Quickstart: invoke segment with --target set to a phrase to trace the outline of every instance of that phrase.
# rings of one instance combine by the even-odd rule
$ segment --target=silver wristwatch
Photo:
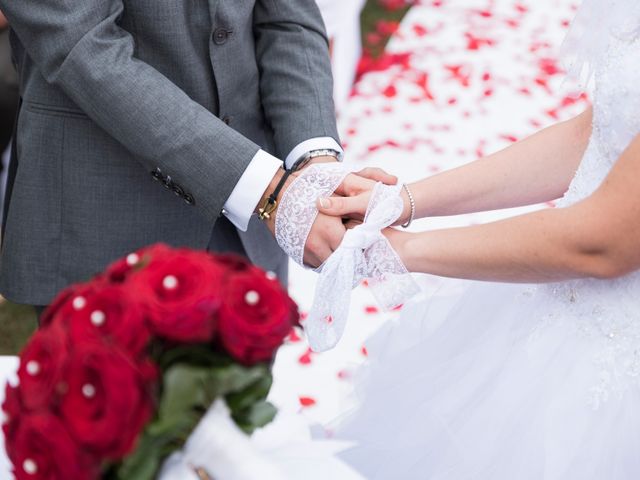
[[[291,170],[295,172],[305,167],[309,162],[315,158],[326,156],[331,156],[339,160],[340,158],[340,152],[333,149],[319,149],[317,150],[313,150],[307,153],[294,163]]]

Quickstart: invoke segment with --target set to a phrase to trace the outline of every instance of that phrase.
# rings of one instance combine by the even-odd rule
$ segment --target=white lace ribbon
[[[392,225],[402,215],[403,205],[400,195],[401,186],[388,186],[378,183],[373,191],[366,216],[363,223],[347,232],[341,245],[318,270],[320,274],[312,307],[304,326],[311,348],[317,352],[328,350],[336,346],[344,331],[349,313],[351,290],[367,277],[375,297],[383,308],[390,309],[402,304],[418,292],[419,288],[388,241],[382,234],[382,230]],[[322,164],[309,167],[292,184],[283,197],[276,221],[276,239],[285,252],[301,265],[307,238],[318,212],[316,205],[317,198],[331,195],[349,172],[341,164]]]
[[[276,240],[285,253],[297,263],[304,267],[304,249],[311,229],[318,214],[316,203],[318,198],[331,196],[350,172],[340,163],[334,162],[314,165],[305,169],[291,184],[282,197],[276,218]]]

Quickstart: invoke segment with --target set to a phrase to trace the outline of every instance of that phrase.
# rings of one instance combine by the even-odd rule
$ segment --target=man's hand
[[[346,232],[346,228],[343,224],[340,218],[319,214],[313,225],[306,243],[305,248],[304,263],[315,268],[321,265],[341,243],[343,237]],[[265,191],[259,204],[256,208],[256,213],[262,207],[269,196],[276,188],[284,174],[284,170],[279,170],[274,177],[266,191]],[[277,208],[265,222],[271,232],[275,237],[275,227],[278,210]],[[278,197],[278,203],[280,202],[284,193],[294,179],[296,174],[292,174],[285,184]]]
[[[327,215],[320,211],[311,229],[305,246],[304,263],[315,268],[319,267],[339,246],[346,232],[347,228],[340,215]],[[369,168],[347,176],[336,192],[338,196],[333,198],[344,200],[349,200],[369,195],[378,180],[388,184],[397,184],[397,178],[387,174],[382,170]],[[284,174],[284,170],[279,170],[264,193],[260,202],[256,208],[256,213],[264,205],[266,200],[276,188]],[[275,237],[275,227],[278,210],[277,208],[265,222],[270,231]],[[296,177],[296,172],[288,178],[277,199],[279,205],[282,196]],[[315,158],[313,163],[324,163],[337,161],[333,156]],[[349,198],[340,198],[341,194]],[[358,218],[355,214],[353,218]]]
[[[0,12],[0,30],[3,30],[8,27],[8,22],[6,18],[2,12]]]
[[[311,229],[305,246],[304,263],[311,267],[316,268],[323,264],[340,245],[346,232],[346,228],[341,219],[337,217],[329,216],[319,213]]]

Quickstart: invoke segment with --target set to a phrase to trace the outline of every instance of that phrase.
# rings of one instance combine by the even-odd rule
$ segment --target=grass
[[[34,309],[32,307],[17,305],[7,301],[3,301],[0,305],[0,355],[16,355],[23,347],[36,329],[37,325],[37,321]]]
[[[3,300],[0,304],[0,355],[15,355],[21,350],[36,329],[37,323],[35,312],[31,307],[17,305]],[[378,32],[378,23],[382,20],[388,22],[400,22],[409,9],[409,7],[391,10],[382,7],[378,0],[368,0],[362,14],[362,25],[363,43],[370,54],[375,57],[379,56],[383,51],[390,37],[382,34],[379,41],[374,43],[369,42],[370,34]]]

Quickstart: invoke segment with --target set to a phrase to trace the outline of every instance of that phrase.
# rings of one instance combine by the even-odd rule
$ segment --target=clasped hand
[[[304,263],[308,266],[316,268],[323,264],[330,255],[339,247],[348,229],[361,222],[364,216],[373,187],[379,182],[391,185],[397,184],[398,178],[377,168],[366,168],[358,172],[347,175],[329,201],[336,203],[325,208],[329,199],[320,199],[319,208],[320,212],[313,224],[305,245],[304,258]],[[275,236],[275,220],[278,214],[278,209],[267,222],[267,226]],[[287,181],[281,195],[287,190],[297,175],[302,172],[296,172]],[[342,213],[343,210],[349,210],[354,204],[360,205],[366,201],[364,209],[353,209],[353,212]],[[316,159],[315,163],[335,161],[331,156],[326,158]],[[272,184],[277,184],[282,175],[278,174]],[[337,203],[342,201],[349,203]]]

